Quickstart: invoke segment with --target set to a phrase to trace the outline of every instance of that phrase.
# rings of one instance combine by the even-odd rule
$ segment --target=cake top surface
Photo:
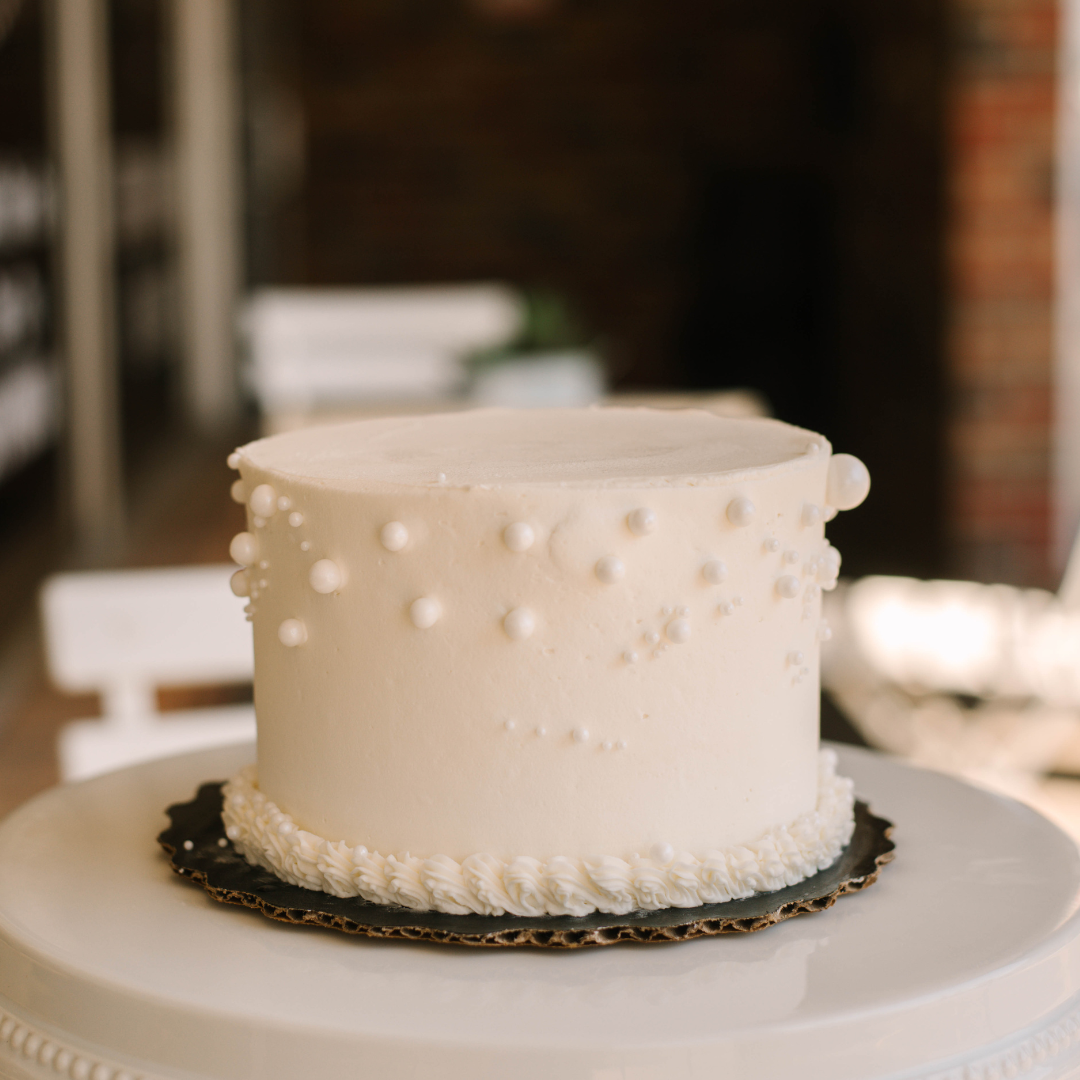
[[[240,454],[257,467],[298,478],[358,485],[455,486],[561,485],[570,486],[666,485],[724,479],[811,459],[830,448],[822,436],[775,420],[723,418],[702,410],[597,407],[525,410],[492,408],[424,416],[377,419],[307,428],[258,440],[243,447]]]

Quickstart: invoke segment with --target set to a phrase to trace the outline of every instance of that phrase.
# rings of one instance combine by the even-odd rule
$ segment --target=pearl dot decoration
[[[716,559],[710,559],[703,566],[702,573],[707,582],[714,584],[720,584],[726,580],[728,572],[726,564],[722,560]]]
[[[792,575],[783,575],[777,580],[776,589],[780,596],[787,599],[793,599],[798,596],[801,586],[799,579]]]
[[[800,557],[798,552],[794,550],[789,550],[784,553],[783,558],[786,563],[791,564],[795,564],[799,562]]]
[[[648,535],[654,532],[657,526],[657,517],[653,509],[641,507],[634,510],[627,516],[627,526],[634,535],[641,537]]]
[[[288,511],[292,505],[292,501],[290,497],[286,496],[279,496],[277,500],[277,509],[283,512]]]
[[[657,862],[665,865],[671,862],[674,858],[675,853],[671,843],[661,842],[653,845],[650,852],[651,858]]]
[[[258,552],[258,542],[255,536],[248,532],[242,532],[235,535],[230,543],[229,552],[230,556],[234,561],[242,566],[251,566],[256,563]]]
[[[301,542],[300,546],[300,550],[306,552],[310,550],[311,546],[311,542],[306,540]]]
[[[233,501],[241,505],[246,502],[246,490],[243,480],[237,479],[232,484],[230,488],[230,494]]]
[[[439,601],[432,597],[420,597],[410,605],[409,614],[413,625],[419,629],[429,629],[438,621],[442,613],[442,609]]]
[[[575,742],[582,743],[588,741],[590,734],[587,728],[581,727],[576,727],[571,734]]]
[[[273,516],[277,509],[277,496],[273,487],[268,484],[260,484],[251,493],[248,504],[255,515],[265,518]]]
[[[337,590],[342,582],[342,572],[336,563],[329,559],[321,559],[314,563],[309,572],[309,581],[315,592],[322,594],[328,594]]]
[[[794,650],[787,655],[787,663],[791,666],[798,666],[802,664],[804,659],[804,654],[798,650]]]
[[[659,643],[660,635],[655,631],[649,631],[643,636],[646,643],[650,645],[655,645]]]
[[[235,572],[230,579],[230,587],[233,594],[239,597],[246,597],[250,595],[251,589],[249,577],[246,569],[242,569]]]
[[[240,457],[239,453],[234,451],[227,456],[227,463],[228,467],[233,470],[238,470],[240,463]]]
[[[527,522],[516,522],[507,526],[503,533],[503,539],[507,548],[513,552],[520,553],[531,548],[535,540],[535,532]]]
[[[689,621],[684,618],[678,618],[669,623],[666,629],[666,634],[669,640],[676,644],[683,644],[687,642],[691,635],[691,629]]]
[[[532,635],[536,627],[536,619],[534,614],[528,607],[519,607],[511,610],[505,617],[503,621],[504,631],[511,640],[518,641],[525,640]]]
[[[817,524],[821,521],[822,515],[821,508],[817,505],[812,503],[808,503],[804,505],[801,515],[801,521],[804,526],[813,526]]]
[[[304,520],[303,514],[297,511],[293,511],[288,518],[288,522],[291,527],[298,527],[303,524]]]
[[[731,616],[735,613],[736,607],[734,603],[730,601],[725,601],[718,606],[721,613],[727,616]]]
[[[767,537],[763,542],[763,546],[764,550],[774,553],[780,549],[780,541],[774,537]]]
[[[595,566],[595,575],[603,584],[613,584],[622,580],[625,576],[625,566],[616,556],[608,555],[601,558]]]
[[[752,501],[744,496],[738,496],[729,503],[726,510],[726,516],[731,524],[737,527],[746,527],[754,520],[756,509]]]
[[[850,510],[861,504],[868,495],[870,487],[870,475],[862,461],[850,454],[836,454],[831,457],[827,473],[826,500],[829,505],[839,510]]]
[[[306,643],[308,635],[305,624],[301,620],[290,618],[285,620],[279,625],[278,632],[279,641],[288,648],[296,647]]]
[[[626,663],[632,665],[638,662],[639,657],[636,651],[630,650],[624,653],[623,657]]]
[[[409,534],[405,525],[398,521],[393,521],[384,525],[380,533],[380,541],[385,549],[392,552],[397,552],[401,550],[408,544]]]

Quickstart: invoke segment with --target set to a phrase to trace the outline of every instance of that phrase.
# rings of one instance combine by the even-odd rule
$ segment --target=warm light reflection
[[[1071,706],[1080,704],[1080,611],[1068,610],[1049,592],[957,581],[924,581],[891,577],[869,577],[850,586],[844,599],[844,615],[853,645],[881,677],[904,686],[985,696],[1033,697],[1047,704]]]

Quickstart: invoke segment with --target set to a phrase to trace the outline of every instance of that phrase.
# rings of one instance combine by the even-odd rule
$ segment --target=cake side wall
[[[348,492],[239,464],[253,547],[250,579],[255,636],[259,787],[304,829],[382,852],[464,857],[483,850],[503,857],[643,853],[660,844],[700,854],[719,846],[746,842],[814,807],[817,795],[819,586],[834,577],[816,508],[824,502],[828,456],[823,454],[736,484],[635,490],[403,488],[393,493]],[[741,497],[754,504],[748,516],[728,509]]]

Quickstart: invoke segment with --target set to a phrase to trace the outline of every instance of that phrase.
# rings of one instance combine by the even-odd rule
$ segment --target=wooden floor
[[[58,729],[68,721],[98,714],[97,696],[68,696],[51,687],[45,668],[36,607],[37,590],[46,574],[77,565],[77,560],[60,535],[52,508],[44,505],[0,546],[0,676],[0,818],[37,792],[59,781],[54,743]],[[228,540],[243,527],[243,511],[229,497],[229,487],[235,476],[224,463],[228,452],[247,437],[239,431],[231,437],[210,442],[180,438],[162,440],[154,457],[140,462],[129,483],[127,541],[113,563],[132,567],[228,562]],[[201,703],[236,700],[236,687],[164,691],[160,695],[162,708],[179,708]]]

